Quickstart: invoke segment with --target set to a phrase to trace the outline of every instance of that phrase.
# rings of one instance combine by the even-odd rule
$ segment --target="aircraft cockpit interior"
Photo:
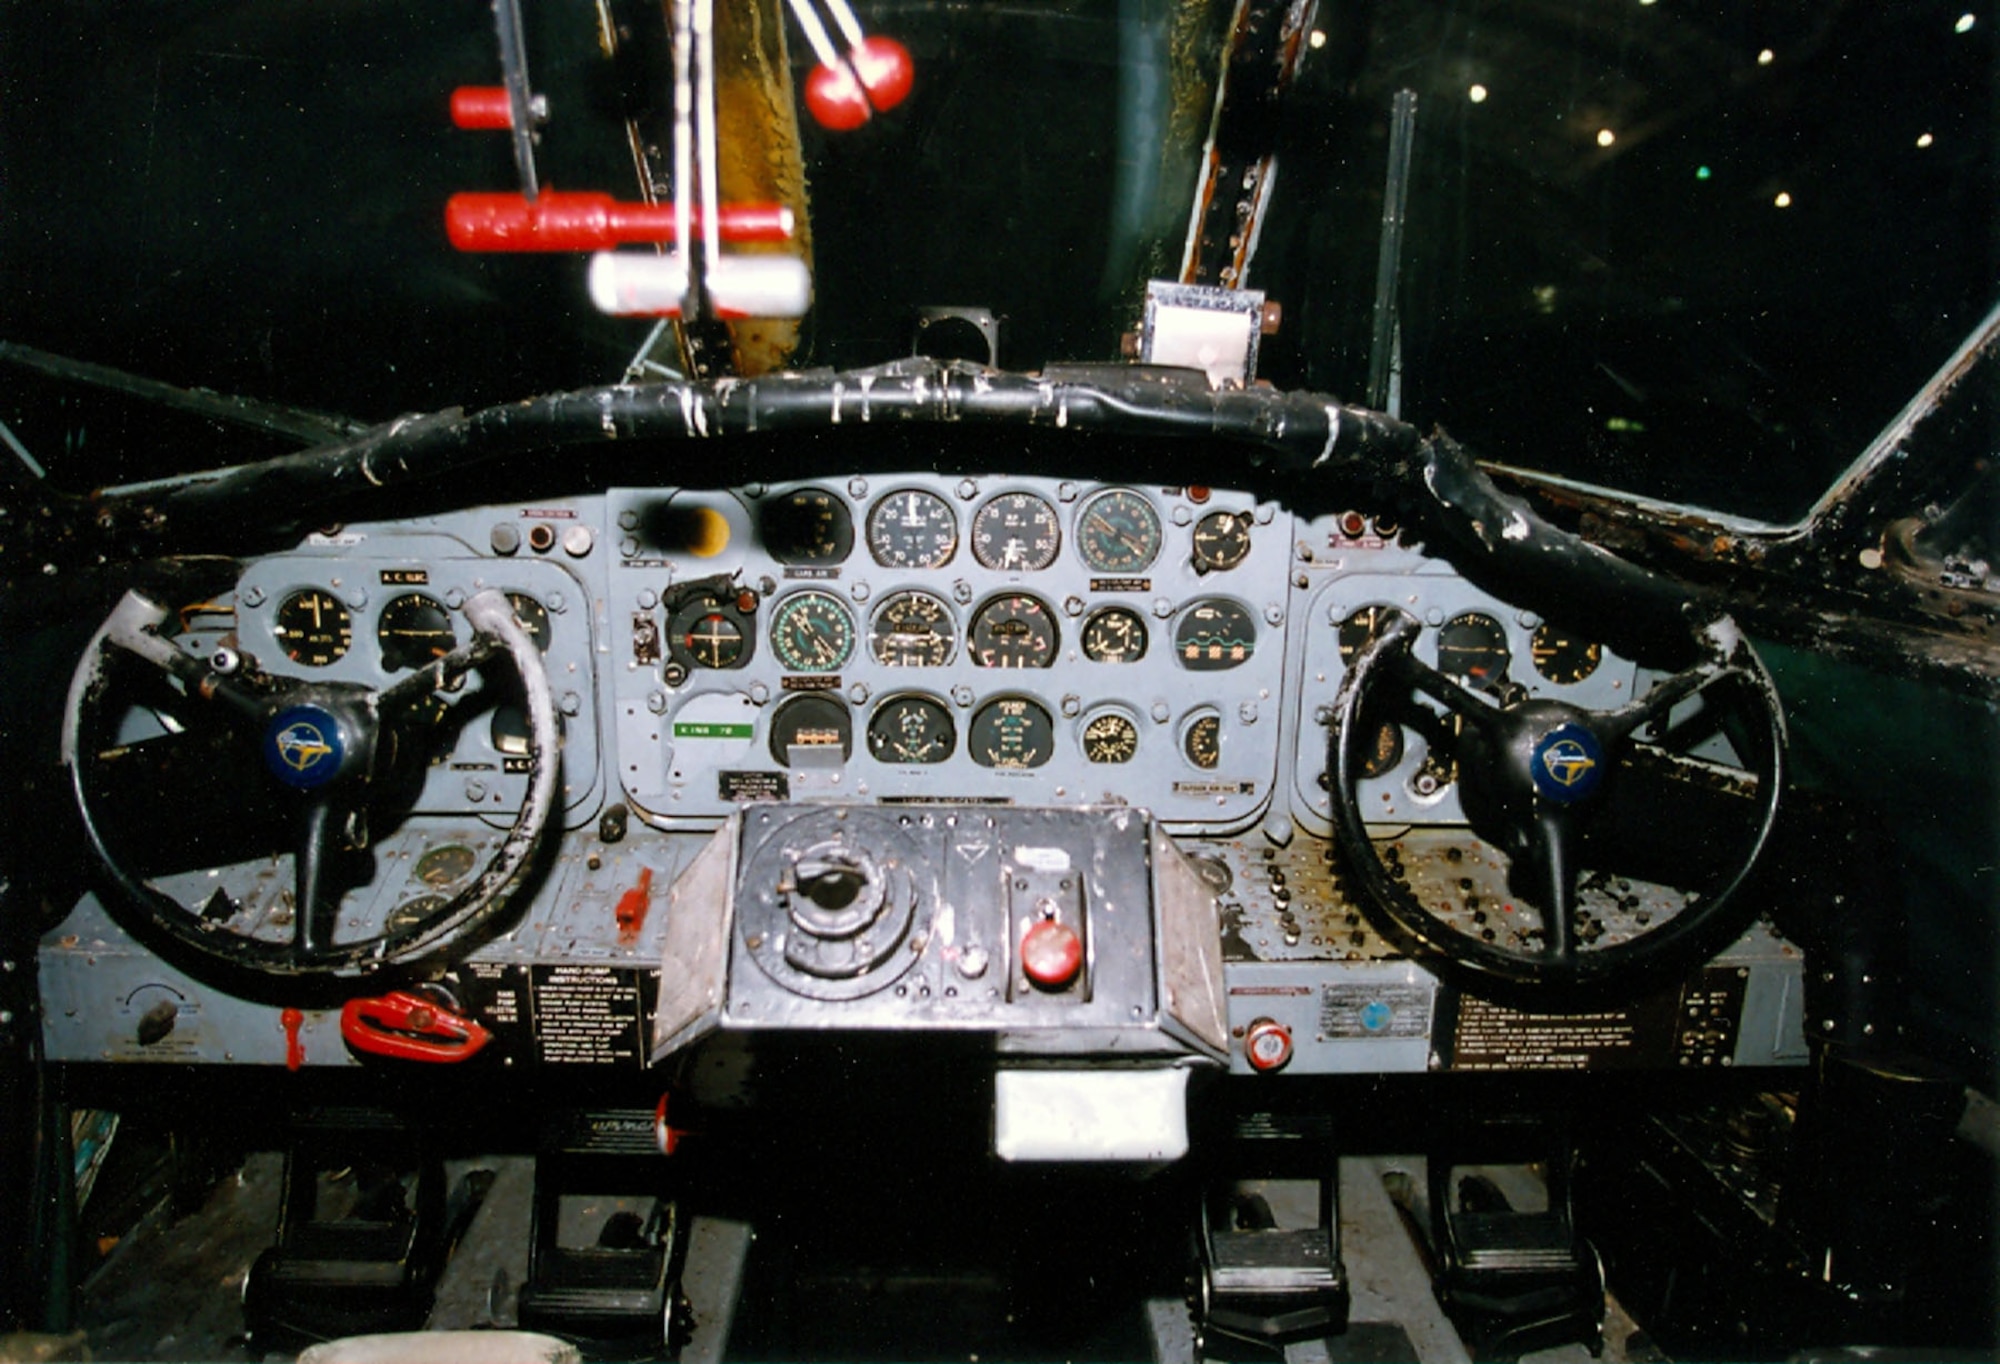
[[[42,4],[1,5],[0,404],[0,745],[8,786],[0,882],[0,1359],[1412,1362],[1975,1360],[2000,1350],[2000,474],[2000,76],[1992,6],[1497,0],[682,0],[335,6]]]

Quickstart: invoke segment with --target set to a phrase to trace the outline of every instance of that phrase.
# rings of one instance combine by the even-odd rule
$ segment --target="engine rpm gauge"
[[[870,651],[877,662],[888,667],[940,667],[950,663],[956,648],[956,627],[950,609],[942,599],[929,592],[914,589],[895,592],[884,598],[873,616],[868,639]]]
[[[925,490],[907,489],[887,495],[872,507],[866,520],[866,534],[870,553],[878,564],[892,568],[934,568],[944,565],[954,556],[959,538],[955,512],[943,498]]]
[[[983,766],[1007,769],[1036,768],[1047,762],[1052,752],[1054,739],[1053,725],[1047,710],[1031,699],[1016,697],[1000,697],[987,702],[974,715],[968,735],[968,748],[976,762]]]
[[[442,604],[424,593],[410,593],[395,598],[384,607],[378,619],[377,636],[383,669],[389,671],[420,667],[450,653],[457,643],[450,616]]]
[[[1437,639],[1437,666],[1440,671],[1481,688],[1498,685],[1506,680],[1510,656],[1505,630],[1497,620],[1481,612],[1463,612],[1451,618],[1439,629]]]
[[[1094,662],[1107,663],[1135,663],[1144,656],[1148,643],[1148,632],[1144,619],[1136,612],[1123,606],[1109,606],[1096,611],[1085,621],[1082,632],[1082,646],[1085,656]]]
[[[1530,643],[1531,658],[1536,671],[1549,681],[1563,686],[1581,682],[1593,674],[1601,662],[1602,653],[1601,644],[1586,640],[1545,621],[1536,627]]]
[[[770,634],[772,651],[785,670],[796,673],[824,673],[839,670],[852,657],[855,641],[855,624],[845,605],[831,593],[814,588],[793,594],[780,602],[771,615]]]
[[[1197,714],[1184,726],[1181,736],[1181,744],[1184,757],[1195,767],[1204,770],[1212,770],[1219,766],[1221,742],[1220,716],[1212,711],[1204,711]]]
[[[1247,513],[1221,510],[1207,513],[1196,525],[1193,534],[1194,565],[1198,571],[1225,571],[1234,568],[1244,561],[1251,549],[1251,518]]]
[[[1233,668],[1248,660],[1254,651],[1256,642],[1256,626],[1248,610],[1239,603],[1223,598],[1210,598],[1196,602],[1184,613],[1175,630],[1175,651],[1183,666],[1194,671],[1217,671]]]
[[[1118,764],[1130,761],[1136,754],[1139,736],[1137,726],[1131,718],[1121,711],[1109,710],[1096,714],[1086,721],[1081,734],[1081,742],[1084,755],[1089,762],[1104,764]]]
[[[762,504],[759,513],[759,531],[765,548],[776,561],[788,565],[811,566],[836,564],[846,559],[853,548],[854,526],[846,505],[837,494],[818,488],[802,488],[777,496]]]
[[[977,666],[995,668],[1050,667],[1055,660],[1058,638],[1054,619],[1047,605],[1027,594],[1008,594],[989,601],[975,614],[968,632],[968,650]]]
[[[287,658],[296,663],[311,667],[327,667],[345,656],[352,644],[352,620],[345,606],[330,593],[320,589],[311,588],[293,592],[280,603],[275,617],[275,632]]]
[[[973,518],[971,544],[976,561],[990,570],[1037,571],[1048,568],[1055,560],[1060,544],[1060,531],[1054,509],[1040,497],[1026,492],[1003,493],[982,506]]]
[[[1158,514],[1149,500],[1131,489],[1113,488],[1093,496],[1080,510],[1076,527],[1077,551],[1089,567],[1099,572],[1123,574],[1141,572],[1152,564],[1162,546],[1162,529]]]
[[[956,741],[956,727],[948,710],[939,701],[920,695],[905,695],[890,698],[878,706],[868,726],[867,737],[869,752],[880,762],[902,764],[931,764],[945,761],[952,754]]]

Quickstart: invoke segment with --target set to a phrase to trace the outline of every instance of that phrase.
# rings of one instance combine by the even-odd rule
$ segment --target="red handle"
[[[492,1037],[482,1025],[429,999],[411,992],[397,991],[382,996],[352,999],[344,1005],[341,1018],[342,1037],[358,1051],[402,1059],[446,1063],[463,1061],[481,1050]]]
[[[446,206],[446,226],[452,245],[464,252],[532,251],[547,252],[604,250],[621,243],[671,243],[677,238],[673,205],[621,202],[604,193],[545,191],[532,201],[517,193],[461,193],[452,196]],[[790,209],[778,204],[727,205],[720,209],[719,235],[726,241],[782,242],[791,238],[795,217]],[[694,215],[693,226],[699,230],[701,217]]]
[[[453,89],[450,99],[451,120],[457,128],[474,130],[489,129],[509,129],[512,125],[511,103],[509,93],[505,87],[467,86]]]

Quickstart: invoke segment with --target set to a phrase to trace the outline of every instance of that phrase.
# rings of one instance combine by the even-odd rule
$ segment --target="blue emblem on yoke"
[[[268,768],[285,784],[302,789],[314,789],[331,780],[343,768],[346,751],[339,727],[333,716],[316,706],[302,705],[288,708],[275,717],[267,731],[264,754]]]
[[[1537,740],[1530,763],[1535,789],[1545,799],[1561,804],[1576,803],[1593,793],[1603,777],[1604,755],[1599,740],[1587,729],[1574,723],[1565,723],[1554,728]]]

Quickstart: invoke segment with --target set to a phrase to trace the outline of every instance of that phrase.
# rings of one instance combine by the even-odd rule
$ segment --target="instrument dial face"
[[[1046,501],[1031,493],[1017,492],[998,495],[979,509],[972,523],[971,543],[975,558],[985,568],[1006,571],[1038,571],[1049,567],[1057,556],[1061,537],[1056,513]]]
[[[1015,697],[1000,697],[987,702],[974,715],[968,735],[968,747],[975,761],[986,767],[1017,769],[1036,768],[1047,762],[1053,750],[1054,730],[1048,711],[1031,699]]]
[[[1437,640],[1437,666],[1440,671],[1481,689],[1506,681],[1510,657],[1506,633],[1501,624],[1490,616],[1477,612],[1464,612],[1450,619],[1439,630]]]
[[[1082,731],[1082,749],[1087,760],[1094,763],[1118,764],[1130,761],[1136,754],[1139,736],[1137,726],[1130,717],[1120,711],[1104,711],[1087,720]]]
[[[887,495],[870,510],[865,528],[870,552],[878,564],[891,568],[934,568],[946,564],[954,556],[958,542],[957,515],[945,500],[926,490],[908,489]]]
[[[949,605],[932,593],[914,589],[895,592],[883,599],[873,618],[869,635],[870,650],[877,663],[892,667],[938,667],[950,664],[956,648],[956,627]]]
[[[855,623],[843,602],[831,593],[813,588],[787,597],[773,610],[770,627],[772,651],[786,671],[797,673],[823,673],[837,671],[849,661],[855,648]]]
[[[992,668],[1050,667],[1056,659],[1058,637],[1054,619],[1048,607],[1035,597],[1024,594],[1010,594],[990,600],[975,614],[968,632],[968,650],[977,665]]]
[[[1256,642],[1256,626],[1247,608],[1229,599],[1211,598],[1196,602],[1184,613],[1175,630],[1175,650],[1183,666],[1195,671],[1218,671],[1233,668],[1247,661],[1253,654]]]
[[[1221,736],[1219,715],[1211,710],[1199,713],[1184,726],[1181,738],[1183,754],[1192,765],[1203,770],[1213,770],[1219,765]]]
[[[1082,634],[1082,646],[1085,656],[1096,663],[1135,663],[1144,656],[1148,643],[1148,632],[1144,619],[1136,612],[1126,607],[1113,606],[1100,609],[1086,620]]]
[[[837,494],[818,488],[802,488],[777,496],[763,503],[759,512],[759,531],[766,550],[778,562],[791,565],[829,565],[843,562],[853,549],[854,525],[846,504]]]
[[[1384,720],[1378,723],[1370,753],[1362,765],[1361,776],[1366,779],[1380,778],[1395,768],[1401,761],[1405,751],[1401,727],[1393,721]]]
[[[378,619],[377,636],[383,668],[389,671],[420,667],[446,655],[456,646],[457,640],[450,616],[442,604],[424,593],[410,593],[395,598],[384,607]]]
[[[1251,518],[1249,513],[1220,510],[1208,513],[1196,524],[1193,534],[1194,563],[1197,569],[1203,571],[1225,571],[1234,568],[1244,561],[1251,549]]]
[[[678,640],[694,664],[703,668],[720,669],[731,667],[742,657],[745,638],[741,628],[734,620],[718,611],[705,611],[681,623]]]
[[[539,651],[546,653],[551,646],[553,635],[548,611],[537,599],[524,593],[508,592],[507,596],[516,620],[524,629]]]
[[[346,607],[329,592],[312,588],[293,592],[278,607],[275,620],[276,633],[286,656],[293,662],[310,667],[327,667],[345,656],[352,644],[352,622]]]
[[[1100,492],[1084,504],[1077,521],[1077,550],[1087,565],[1095,571],[1121,574],[1141,572],[1151,565],[1162,547],[1163,535],[1158,513],[1148,499],[1133,490],[1120,488]]]
[[[781,766],[790,766],[792,747],[838,746],[844,761],[852,753],[851,720],[845,704],[823,693],[808,693],[792,697],[779,706],[772,717],[769,747],[773,757]]]
[[[1531,658],[1536,671],[1547,680],[1562,685],[1570,685],[1583,681],[1593,674],[1601,662],[1602,649],[1599,643],[1584,640],[1557,626],[1545,622],[1535,628],[1531,641]]]
[[[935,699],[918,695],[891,697],[878,706],[866,731],[869,751],[879,762],[899,764],[931,764],[945,761],[953,752],[956,741],[955,724],[947,708]]]
[[[1356,611],[1340,623],[1337,634],[1338,655],[1344,665],[1350,665],[1383,627],[1394,609],[1386,606],[1370,605]]]

